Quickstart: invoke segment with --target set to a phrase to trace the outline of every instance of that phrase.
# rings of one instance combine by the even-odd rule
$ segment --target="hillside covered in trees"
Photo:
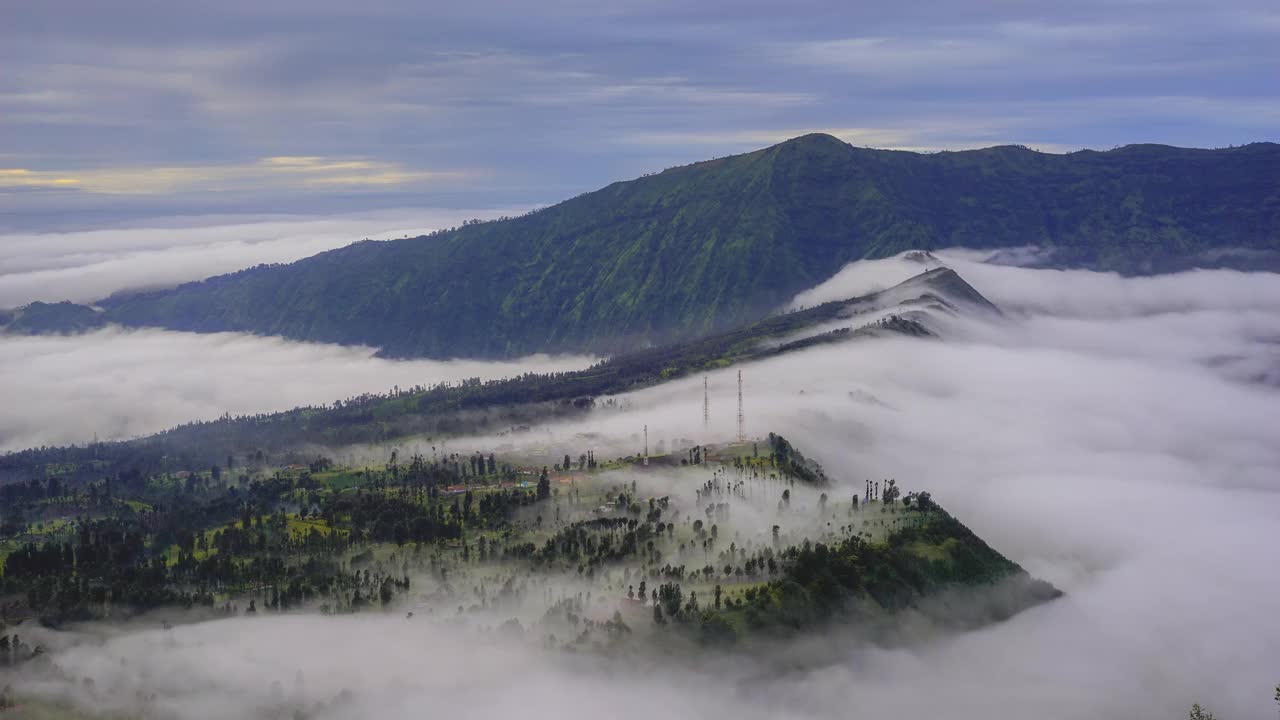
[[[755,152],[688,165],[607,187],[518,218],[472,224],[418,238],[384,242],[362,242],[287,265],[263,266],[170,289],[105,299],[106,321],[204,332],[238,330],[315,341],[375,345],[391,356],[508,357],[539,351],[611,351],[692,338],[760,318],[802,290],[822,282],[851,260],[892,255],[912,248],[1045,246],[1056,250],[1056,261],[1129,271],[1159,268],[1171,258],[1195,256],[1220,248],[1280,250],[1280,145],[1264,143],[1214,151],[1147,145],[1055,155],[1012,146],[932,154],[860,149],[816,133]]]
[[[412,618],[494,628],[572,650],[611,648],[631,639],[727,644],[789,633],[842,618],[885,640],[897,613],[911,612],[945,628],[980,627],[1061,595],[1052,585],[1034,579],[939,507],[927,492],[904,493],[894,479],[865,482],[862,490],[833,484],[824,469],[781,436],[744,442],[680,447],[649,457],[598,458],[591,450],[540,467],[526,452],[391,456],[385,462],[350,468],[320,456],[305,466],[250,466],[199,473],[134,473],[85,482],[36,481],[6,488],[7,519],[0,529],[0,668],[39,659],[42,644],[59,638],[24,623],[33,618],[50,628],[94,618],[122,619],[161,607],[185,612],[166,616],[179,621],[296,611],[330,614],[396,610]]]

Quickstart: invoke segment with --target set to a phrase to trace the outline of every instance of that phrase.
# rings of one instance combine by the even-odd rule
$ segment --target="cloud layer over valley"
[[[120,290],[163,287],[234,271],[256,264],[289,262],[363,239],[391,239],[421,235],[436,229],[460,225],[465,219],[498,217],[505,212],[492,210],[425,209],[327,217],[276,216],[238,219],[226,217],[159,219],[140,226],[63,232],[0,235],[0,308],[15,307],[34,301],[92,302]],[[505,211],[517,215],[521,209]]]
[[[325,404],[355,395],[473,377],[498,378],[529,372],[550,372],[587,366],[591,358],[535,356],[505,362],[457,361],[394,361],[375,358],[371,349],[307,343],[235,333],[200,334],[112,327],[80,336],[0,336],[0,395],[6,399],[0,415],[0,451],[50,444],[84,443],[97,435],[105,441],[156,432],[192,420],[213,420],[227,412],[235,415],[287,409],[301,405]]]
[[[1067,592],[1065,597],[980,631],[887,649],[848,643],[845,628],[797,638],[772,652],[691,660],[628,658],[607,662],[513,646],[491,635],[481,641],[399,614],[337,618],[302,616],[229,620],[165,630],[116,631],[53,658],[69,675],[157,694],[158,707],[182,717],[244,717],[271,705],[273,680],[313,702],[330,700],[344,687],[355,691],[349,702],[326,705],[317,717],[493,717],[542,709],[559,717],[926,718],[1177,718],[1199,701],[1225,720],[1266,717],[1280,673],[1280,636],[1274,632],[1274,608],[1280,589],[1269,551],[1280,543],[1280,392],[1275,385],[1280,316],[1280,277],[1201,271],[1151,279],[985,265],[966,252],[938,256],[1006,311],[1002,317],[941,319],[942,340],[891,338],[824,346],[743,367],[748,434],[782,432],[851,493],[867,478],[895,477],[906,490],[924,489],[994,547]],[[210,396],[189,400],[192,407],[260,397],[265,387],[310,401],[342,393],[343,382],[388,386],[398,377],[447,370],[368,359],[355,351],[299,347],[271,340],[108,331],[83,338],[30,339],[90,356],[113,356],[136,377],[151,359],[148,346],[195,343],[157,368],[195,364],[188,375],[124,393],[111,405],[120,416],[144,416],[164,393],[214,384]],[[559,443],[581,448],[580,432],[598,432],[626,447],[647,423],[652,442],[703,433],[700,376],[633,393],[623,410],[599,410],[589,421],[546,428]],[[74,424],[71,397],[93,397],[113,382],[109,367],[78,377],[28,349],[4,365],[5,395],[30,385],[29,400],[9,404],[6,416],[52,408],[33,428]],[[853,295],[913,274],[899,257],[851,269],[798,303]],[[736,368],[710,374],[712,431],[721,438],[734,433]],[[38,687],[91,702],[82,684],[46,680]],[[89,402],[74,411],[102,420]]]

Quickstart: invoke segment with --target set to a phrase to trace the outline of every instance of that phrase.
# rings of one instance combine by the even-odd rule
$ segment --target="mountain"
[[[914,248],[1047,246],[1056,249],[1058,261],[1138,272],[1164,257],[1184,257],[1227,247],[1272,252],[1280,248],[1280,144],[1262,143],[1216,151],[1143,145],[1054,156],[1014,146],[931,154],[856,148],[827,135],[812,134],[751,153],[707,161],[612,185],[521,217],[481,223],[407,240],[359,243],[283,266],[263,266],[169,289],[102,300],[111,322],[204,332],[238,330],[309,340],[378,346],[389,356],[504,357],[539,351],[608,352],[695,337],[757,319],[855,259],[890,255]]]
[[[49,303],[36,301],[0,317],[0,329],[16,334],[38,335],[43,334],[66,334],[83,332],[101,327],[106,323],[106,315],[89,307],[69,302]]]

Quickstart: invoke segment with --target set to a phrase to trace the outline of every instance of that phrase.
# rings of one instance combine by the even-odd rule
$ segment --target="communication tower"
[[[704,396],[703,411],[704,431],[709,431],[709,401],[708,380],[704,375]]]
[[[743,397],[742,374],[740,369],[738,372],[738,402],[737,425],[737,441],[740,443],[745,442],[745,433],[744,429],[745,423],[743,404]]]
[[[647,423],[644,427],[644,444],[643,461],[643,465],[646,466],[649,464],[648,448],[647,431]]]

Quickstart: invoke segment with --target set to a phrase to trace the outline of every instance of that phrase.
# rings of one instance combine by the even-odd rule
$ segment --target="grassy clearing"
[[[327,535],[333,532],[348,532],[341,528],[336,528],[320,518],[303,519],[295,515],[286,516],[289,534],[299,536],[305,536],[313,530],[323,535]],[[228,527],[244,530],[243,521],[238,520],[234,522],[209,528],[203,531],[193,552],[193,557],[198,561],[217,554],[217,549],[212,547],[214,534]],[[163,553],[166,563],[170,565],[177,563],[180,551],[176,544],[168,546]],[[268,522],[272,516],[268,515],[258,515],[254,525]],[[209,546],[208,550],[201,549],[201,544]]]
[[[948,549],[944,546],[916,541],[906,546],[908,552],[924,559],[932,561],[946,561],[950,559],[951,555]]]
[[[312,529],[323,535],[328,535],[336,530],[325,521],[320,519],[302,519],[295,516],[290,516],[287,520],[290,533],[292,534],[307,535]],[[337,529],[338,532],[345,532],[344,530]]]
[[[315,480],[330,490],[340,491],[356,487],[366,482],[363,470],[351,469],[347,468],[314,473],[310,476]]]

